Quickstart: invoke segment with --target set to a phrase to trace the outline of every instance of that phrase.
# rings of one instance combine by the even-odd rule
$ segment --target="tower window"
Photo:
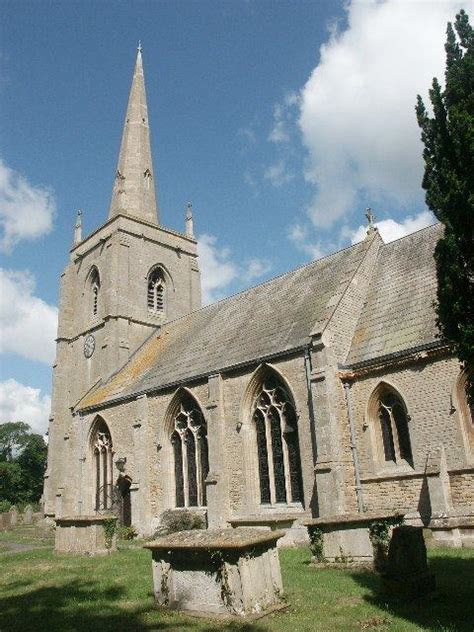
[[[98,314],[99,303],[100,285],[100,279],[98,270],[94,267],[90,274],[90,281],[91,303],[91,311],[94,316]]]
[[[147,295],[147,303],[149,311],[155,313],[163,313],[165,308],[165,291],[166,287],[163,273],[160,268],[157,268],[151,272],[148,278]]]
[[[300,457],[297,421],[295,410],[288,392],[276,375],[268,375],[265,379],[261,389],[255,400],[253,416],[253,421],[255,428],[260,487],[260,504],[267,504],[297,502],[303,502],[303,494]]]

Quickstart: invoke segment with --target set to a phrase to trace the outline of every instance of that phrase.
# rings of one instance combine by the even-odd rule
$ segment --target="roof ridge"
[[[426,230],[431,229],[435,227],[442,226],[441,222],[436,221],[434,223],[407,234],[400,237],[387,243],[383,242],[382,247],[383,248],[390,246],[395,243],[407,238],[411,237],[416,234]]]

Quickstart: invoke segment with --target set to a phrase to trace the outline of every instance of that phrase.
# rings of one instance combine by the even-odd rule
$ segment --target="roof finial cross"
[[[376,218],[371,208],[369,207],[368,207],[365,212],[365,216],[367,219],[369,224],[368,228],[373,230]]]
[[[141,41],[140,39],[138,43],[137,51],[140,53],[142,52],[142,48]]]

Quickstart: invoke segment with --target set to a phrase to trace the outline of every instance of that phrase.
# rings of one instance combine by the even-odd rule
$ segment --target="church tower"
[[[68,484],[73,485],[75,464],[69,461],[78,458],[71,446],[73,437],[79,430],[75,410],[78,403],[91,388],[118,370],[157,327],[197,309],[201,304],[200,278],[197,256],[197,244],[187,218],[185,234],[160,226],[150,139],[150,134],[141,48],[139,45],[125,120],[119,157],[107,222],[82,240],[81,218],[78,214],[69,262],[61,277],[57,347],[53,376],[52,411],[49,427],[49,448],[48,467],[45,476],[45,513],[50,516],[77,512],[72,495],[68,495]]]

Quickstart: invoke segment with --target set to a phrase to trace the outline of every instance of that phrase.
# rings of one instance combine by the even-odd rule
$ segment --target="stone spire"
[[[117,169],[109,213],[109,219],[120,213],[135,216],[158,224],[159,219],[155,188],[150,139],[141,45],[139,44],[134,72],[125,121]]]
[[[194,237],[193,211],[191,202],[188,202],[187,207],[185,219],[185,233],[187,236]]]

